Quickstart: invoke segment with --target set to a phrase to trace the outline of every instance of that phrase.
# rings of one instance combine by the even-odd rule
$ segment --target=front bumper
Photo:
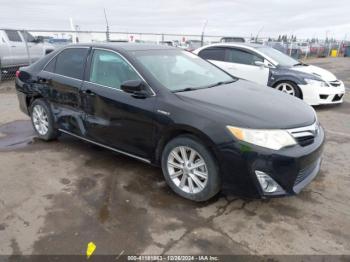
[[[276,151],[251,145],[240,142],[234,142],[221,146],[219,150],[219,160],[222,177],[223,186],[222,187],[223,191],[237,195],[252,198],[267,198],[293,195],[297,194],[313,180],[319,172],[321,164],[321,156],[325,137],[323,129],[321,127],[318,134],[314,139],[314,143],[304,146],[298,145]],[[255,173],[257,170],[266,173],[278,183],[282,190],[275,193],[264,193],[259,183]]]
[[[342,81],[338,81],[336,82],[340,84],[334,87],[331,83],[329,87],[322,87],[314,86],[309,84],[303,85],[299,85],[303,95],[303,100],[309,104],[310,105],[333,104],[338,104],[343,102],[343,98],[345,93],[345,87],[343,82]]]

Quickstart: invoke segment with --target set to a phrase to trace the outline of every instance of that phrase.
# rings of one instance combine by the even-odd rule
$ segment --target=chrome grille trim
[[[287,130],[289,133],[300,145],[305,146],[309,144],[313,143],[314,138],[316,137],[319,131],[319,122],[317,121],[313,124],[308,126],[290,129]]]

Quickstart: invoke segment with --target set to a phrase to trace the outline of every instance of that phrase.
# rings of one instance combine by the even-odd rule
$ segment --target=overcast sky
[[[324,38],[326,34],[341,39],[348,33],[347,39],[350,39],[350,0],[344,0],[331,1],[327,0],[195,0],[63,0],[52,1],[47,0],[0,0],[0,27],[9,27],[31,29],[70,29],[69,17],[73,18],[75,24],[79,25],[82,30],[105,30],[103,8],[106,8],[111,31],[158,32],[163,33],[200,34],[205,20],[208,20],[206,34],[234,36],[246,36],[255,35],[261,30],[260,36],[277,36],[281,34],[294,34],[301,38],[314,37]]]

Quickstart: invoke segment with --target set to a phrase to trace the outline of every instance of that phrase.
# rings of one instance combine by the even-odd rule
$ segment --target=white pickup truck
[[[13,72],[17,67],[28,65],[38,60],[38,59],[54,50],[54,46],[44,43],[40,42],[38,38],[33,37],[30,33],[24,30],[4,29],[0,29],[0,80],[10,72]]]

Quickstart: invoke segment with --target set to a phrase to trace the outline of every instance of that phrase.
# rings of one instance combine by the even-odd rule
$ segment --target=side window
[[[55,72],[56,58],[56,57],[54,58],[48,63],[44,69],[44,71],[50,72],[54,73]]]
[[[208,48],[199,52],[199,54],[198,54],[201,58],[209,60],[224,61],[225,61],[225,49],[221,48]]]
[[[74,78],[79,79],[83,79],[83,75],[86,57],[88,52],[88,48],[69,48],[64,50],[57,56],[56,60],[55,73],[65,76]]]
[[[7,36],[9,40],[9,41],[16,42],[22,42],[22,40],[18,32],[19,31],[13,30],[5,30]]]
[[[140,80],[139,76],[133,69],[122,57],[115,53],[110,51],[100,50],[95,50],[93,54],[91,65],[90,77],[89,81],[95,83],[106,86],[114,88],[119,89],[122,83],[128,80]]]
[[[228,62],[243,64],[248,65],[255,65],[256,60],[257,61],[261,61],[262,62],[264,61],[262,57],[259,56],[243,50],[231,48],[227,49],[228,52],[227,61]]]

